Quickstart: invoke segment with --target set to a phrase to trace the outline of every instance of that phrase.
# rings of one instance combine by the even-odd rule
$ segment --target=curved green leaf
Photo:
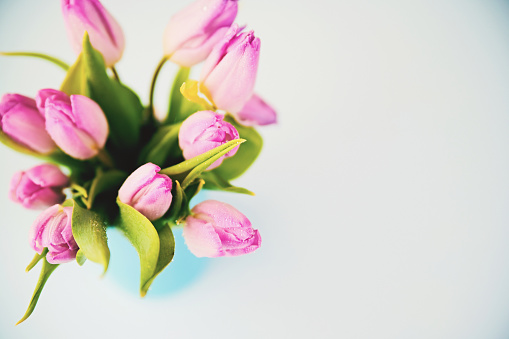
[[[61,89],[68,94],[78,94],[85,95],[91,98],[99,104],[104,112],[109,124],[111,140],[118,146],[124,148],[128,148],[133,147],[137,144],[139,136],[139,127],[143,108],[136,94],[126,87],[107,75],[103,57],[99,52],[91,46],[87,32],[85,33],[82,52],[75,63],[69,70],[67,76],[62,85]]]
[[[209,171],[211,172],[206,172],[202,173],[201,178],[205,179],[205,184],[203,188],[211,190],[217,190],[235,193],[245,194],[254,196],[254,193],[244,188],[231,185],[229,182],[213,171]]]
[[[83,266],[87,259],[83,251],[81,249],[77,251],[76,258],[76,262],[79,264],[77,265]]]
[[[169,210],[167,214],[168,216],[167,220],[174,220],[178,218],[182,205],[184,196],[184,192],[182,189],[178,180],[176,180],[172,190],[172,194],[173,196],[171,205]]]
[[[171,228],[168,224],[164,224],[157,229],[158,234],[160,243],[160,248],[159,255],[157,263],[156,268],[153,275],[145,284],[141,289],[141,295],[144,296],[147,292],[150,286],[156,277],[172,260],[174,256],[175,248],[175,242],[173,234]]]
[[[28,272],[35,267],[40,260],[44,258],[48,252],[48,248],[44,248],[41,254],[37,253],[36,253],[34,257],[30,263],[26,268],[25,271]]]
[[[0,55],[5,56],[17,56],[32,57],[39,58],[44,60],[49,61],[58,66],[66,71],[69,69],[69,65],[59,59],[45,54],[32,52],[0,52]]]
[[[236,128],[239,133],[240,137],[247,140],[245,144],[237,151],[235,155],[224,160],[222,164],[217,168],[212,170],[212,172],[216,173],[226,180],[231,180],[236,178],[243,174],[254,162],[260,153],[263,145],[263,139],[254,128],[244,126],[238,123],[231,117],[227,116],[224,120],[232,124]]]
[[[81,207],[75,202],[74,202],[71,225],[74,238],[80,249],[81,254],[91,261],[104,265],[104,274],[108,267],[110,257],[110,253],[107,242],[106,225],[103,219],[99,214]]]
[[[117,199],[117,203],[120,210],[120,221],[119,226],[134,247],[138,253],[140,260],[140,267],[141,271],[140,278],[140,293],[143,297],[146,293],[145,287],[149,282],[154,277],[159,259],[160,245],[160,241],[158,233],[150,221],[135,209]]]
[[[186,184],[190,183],[215,161],[228,152],[245,141],[244,139],[236,139],[230,141],[211,150],[195,157],[170,167],[161,170],[160,173],[168,175],[175,180],[187,180]],[[184,190],[186,186],[182,181],[182,187]]]
[[[18,325],[24,321],[31,315],[35,308],[44,286],[50,276],[55,269],[59,266],[58,264],[54,265],[47,262],[46,258],[43,258],[43,264],[39,278],[33,295],[27,310],[23,317],[15,324]]]

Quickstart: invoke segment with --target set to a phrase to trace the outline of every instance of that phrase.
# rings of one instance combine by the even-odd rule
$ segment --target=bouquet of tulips
[[[114,66],[121,58],[124,48],[124,38],[121,27],[98,0],[62,0],[62,11],[70,41],[78,56],[71,66],[54,57],[39,53],[5,52],[1,55],[37,57],[55,63],[67,72],[59,89],[42,89],[32,98],[18,94],[4,94],[0,101],[0,141],[12,149],[42,159],[44,163],[28,170],[16,173],[12,179],[9,193],[12,200],[30,209],[43,209],[30,229],[30,246],[36,253],[27,271],[42,261],[40,277],[27,311],[20,322],[28,318],[33,311],[44,286],[53,271],[61,264],[75,261],[82,266],[87,259],[103,266],[106,273],[110,256],[105,227],[116,227],[122,230],[140,256],[140,294],[144,296],[155,278],[172,260],[175,248],[172,227],[182,225],[184,239],[190,251],[198,257],[235,256],[252,252],[260,246],[261,238],[248,219],[231,205],[212,200],[202,202],[190,209],[191,199],[202,189],[219,190],[252,195],[249,190],[234,186],[230,182],[248,169],[261,151],[262,139],[253,126],[276,123],[276,112],[253,92],[259,59],[260,41],[253,33],[234,23],[238,4],[236,0],[197,0],[171,18],[164,33],[164,56],[155,71],[150,89],[150,100],[146,106],[141,103],[138,95],[121,82]],[[170,96],[168,114],[162,120],[155,117],[153,104],[154,90],[159,72],[168,60],[180,66]],[[203,62],[199,81],[189,79],[190,67]]]

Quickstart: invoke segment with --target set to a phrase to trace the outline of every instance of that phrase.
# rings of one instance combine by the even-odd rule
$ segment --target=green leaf
[[[179,121],[177,118],[180,113],[182,104],[185,100],[180,91],[181,86],[187,81],[190,73],[190,67],[180,67],[180,68],[174,80],[170,94],[170,100],[169,104],[168,113],[164,123],[165,125],[172,124],[177,121]]]
[[[32,52],[0,52],[0,55],[5,56],[17,56],[32,57],[39,58],[44,60],[49,61],[58,66],[66,71],[69,69],[69,65],[59,59],[45,54]]]
[[[83,266],[87,259],[83,251],[81,249],[77,251],[76,258],[76,262],[79,264],[77,265]]]
[[[171,205],[169,210],[167,213],[168,217],[165,219],[170,220],[174,220],[178,218],[180,211],[181,210],[184,197],[184,192],[182,189],[178,180],[176,180],[174,186],[173,184],[172,192],[172,196],[173,196]]]
[[[141,270],[140,279],[140,293],[143,297],[146,293],[145,286],[149,283],[156,273],[157,265],[159,261],[160,241],[158,233],[150,221],[135,209],[117,199],[117,203],[120,210],[120,221],[119,226],[134,247],[138,253],[140,260],[140,266]]]
[[[104,266],[104,274],[108,267],[110,257],[110,253],[107,242],[106,229],[106,225],[103,219],[99,214],[81,207],[75,202],[73,207],[72,218],[72,231],[74,238],[80,249],[80,252],[88,259]]]
[[[139,163],[144,164],[148,162],[151,162],[159,166],[163,166],[171,154],[173,158],[181,157],[181,151],[178,145],[178,135],[181,123],[160,127],[148,144],[143,149],[140,156]]]
[[[241,147],[239,149],[233,157],[226,158],[220,166],[211,171],[228,181],[236,178],[243,174],[254,162],[260,153],[263,145],[263,139],[254,128],[244,126],[238,123],[232,118],[227,116],[224,120],[232,124],[237,130],[239,133],[240,137],[248,141]]]
[[[39,278],[33,295],[27,310],[23,317],[15,324],[18,325],[24,321],[31,315],[35,308],[41,293],[45,284],[52,273],[59,265],[51,264],[47,262],[46,258],[43,258],[43,264]]]
[[[213,171],[208,172],[203,172],[201,176],[205,181],[204,189],[225,191],[235,193],[245,194],[254,196],[254,193],[244,188],[238,187],[232,185],[218,174]]]
[[[70,95],[75,94],[85,95],[91,98],[99,104],[103,110],[108,121],[110,130],[110,136],[113,142],[119,147],[129,149],[137,144],[139,137],[139,127],[143,108],[136,94],[126,87],[108,76],[102,55],[91,46],[87,33],[85,33],[82,52],[74,65],[70,68],[67,76],[61,88],[65,92]]]
[[[198,178],[188,185],[186,189],[185,190],[185,195],[187,199],[188,203],[195,196],[197,195],[204,185],[205,183],[204,179]]]
[[[88,198],[85,203],[87,208],[91,209],[94,201],[97,196],[103,192],[111,190],[118,190],[128,176],[125,172],[117,170],[112,170],[105,172],[99,172],[93,180],[90,187]]]
[[[239,145],[247,140],[242,139],[236,139],[228,142],[202,154],[173,166],[161,170],[160,173],[168,175],[175,180],[179,180],[183,179],[182,186],[183,189],[196,178],[214,162],[222,156],[230,151],[238,145]]]
[[[173,234],[171,228],[168,224],[164,224],[157,229],[158,234],[160,243],[160,248],[159,255],[157,263],[156,268],[153,275],[144,285],[141,290],[141,295],[144,296],[147,292],[150,286],[156,277],[172,260],[174,256],[175,248],[175,242]]]
[[[39,261],[45,257],[48,252],[48,248],[44,248],[41,254],[36,253],[34,257],[30,263],[26,268],[25,271],[28,272],[36,266]]]

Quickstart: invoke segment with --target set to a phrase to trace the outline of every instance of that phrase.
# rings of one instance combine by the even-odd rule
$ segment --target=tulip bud
[[[171,188],[172,190],[172,180],[166,175],[157,173],[162,169],[153,163],[148,163],[143,165],[133,172],[125,181],[119,190],[119,196],[120,201],[134,208],[150,220],[156,220],[163,216],[169,209],[172,199]]]
[[[45,128],[45,121],[44,116],[38,111],[35,100],[18,94],[5,94],[0,101],[0,127],[3,133],[17,143],[37,153],[46,154],[50,153],[56,149],[56,145],[47,132]]]
[[[69,179],[57,166],[50,164],[44,164],[32,168],[26,171],[17,172],[13,177],[11,181],[9,195],[12,201],[22,204],[26,208],[34,209],[45,208],[65,201],[65,195],[61,192],[69,183]]]
[[[236,256],[252,252],[261,246],[261,238],[258,230],[253,230],[251,223],[245,216],[232,206],[228,204],[213,200],[207,200],[195,206],[192,210],[193,214],[186,219],[186,224],[183,229],[183,235],[186,243],[190,251],[197,257],[209,257]]]
[[[233,24],[223,40],[216,45],[206,60],[202,70],[200,82],[204,85],[210,94],[213,102],[219,109],[227,111],[231,113],[236,113],[242,109],[246,103],[252,96],[257,72],[260,48],[260,39],[254,36],[254,32],[241,32],[242,30],[237,24]]]
[[[81,53],[83,39],[85,31],[87,31],[90,39],[91,45],[103,55],[106,66],[110,67],[120,60],[124,50],[125,45],[124,36],[121,27],[116,21],[98,0],[62,0],[61,2],[63,15],[71,45],[77,54]]]
[[[104,114],[99,105],[89,98],[81,95],[72,95],[69,97],[60,91],[58,95],[48,95],[49,91],[55,90],[40,90],[37,96],[37,101],[40,102],[44,101],[44,107],[46,119],[46,129],[58,146],[66,153],[75,158],[85,160],[93,157],[97,155],[100,149],[104,148],[108,134],[108,124]]]
[[[198,0],[185,8],[172,17],[165,30],[163,43],[164,55],[171,56],[170,60],[182,66],[190,67],[206,59],[206,58],[214,46],[225,34],[234,21],[237,14],[237,0]]]
[[[245,105],[240,112],[236,113],[236,117],[240,123],[246,126],[265,125],[273,124],[277,122],[277,118],[275,110],[271,107],[265,102],[257,95],[253,94],[251,98]]]
[[[73,207],[63,207],[57,204],[50,207],[41,213],[36,219],[31,229],[30,236],[30,245],[37,253],[41,254],[44,248],[48,248],[48,252],[46,256],[47,261],[52,264],[58,264],[71,261],[75,258],[79,248],[73,236],[71,223]]]
[[[179,145],[182,150],[185,159],[190,159],[206,152],[232,140],[239,138],[239,134],[233,125],[227,122],[223,121],[224,116],[212,111],[199,111],[188,117],[182,124],[179,131]],[[237,151],[239,147],[237,146],[209,166],[209,170],[213,169],[219,166],[225,158],[233,156]]]

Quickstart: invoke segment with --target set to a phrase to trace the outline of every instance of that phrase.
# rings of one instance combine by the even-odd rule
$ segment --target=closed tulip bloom
[[[17,172],[13,177],[11,181],[9,195],[12,201],[19,203],[27,208],[33,209],[46,208],[55,204],[65,201],[65,195],[61,192],[69,183],[69,179],[57,166],[50,164],[44,164],[32,168],[26,171]]]
[[[3,133],[17,143],[37,153],[46,154],[50,153],[56,149],[56,145],[45,129],[45,117],[38,111],[35,100],[19,94],[5,94],[0,101],[0,127]]]
[[[218,113],[211,111],[200,111],[188,117],[182,124],[179,131],[179,145],[182,150],[185,159],[189,159],[204,153],[232,140],[239,138],[239,134],[233,125],[227,122],[223,121],[224,116]],[[213,169],[219,166],[225,158],[233,156],[237,151],[239,147],[237,146],[209,166],[209,170]]]
[[[237,24],[233,24],[223,40],[216,45],[206,60],[201,74],[200,81],[206,88],[209,92],[212,100],[216,107],[231,113],[238,113],[252,96],[257,72],[260,48],[260,39],[254,36],[254,31],[242,32],[242,30]]]
[[[240,112],[236,113],[236,117],[240,123],[246,126],[253,126],[260,125],[258,126],[273,124],[277,122],[277,116],[275,110],[264,101],[257,95],[253,94],[251,98],[245,105]]]
[[[224,36],[235,19],[238,7],[237,0],[199,0],[194,2],[179,12],[171,18],[165,30],[163,43],[164,55],[171,56],[170,60],[182,66],[190,67],[206,59],[214,46]]]
[[[103,6],[98,0],[62,0],[61,3],[63,15],[71,45],[77,54],[81,53],[83,39],[85,31],[87,30],[92,46],[103,55],[107,67],[111,67],[121,59],[125,45],[124,35],[120,26],[117,22]]]
[[[240,212],[232,206],[228,204],[213,200],[207,200],[195,206],[192,210],[192,215],[186,218],[186,224],[183,229],[183,235],[186,243],[190,251],[197,257],[209,257],[236,256],[252,252],[261,246],[261,238],[258,230],[253,229],[250,221]]]
[[[80,95],[72,95],[69,97],[61,92],[57,95],[53,95],[47,96],[47,90],[41,90],[38,95],[38,98],[45,98],[44,105],[46,120],[46,129],[58,146],[67,154],[75,158],[83,160],[91,158],[97,155],[99,151],[104,147],[108,136],[108,124],[104,114],[99,105],[90,98]]]
[[[152,163],[147,163],[136,170],[127,178],[119,190],[119,196],[120,201],[134,208],[150,220],[156,220],[163,216],[169,209],[172,199],[171,188],[172,190],[172,180],[166,175],[157,173],[161,170],[160,167]]]
[[[58,264],[68,262],[74,260],[77,252],[79,248],[73,236],[71,223],[73,207],[63,207],[57,204],[50,207],[41,213],[36,219],[30,231],[30,245],[37,253],[41,254],[44,248],[48,248],[48,252],[46,256],[47,261],[52,264]]]

